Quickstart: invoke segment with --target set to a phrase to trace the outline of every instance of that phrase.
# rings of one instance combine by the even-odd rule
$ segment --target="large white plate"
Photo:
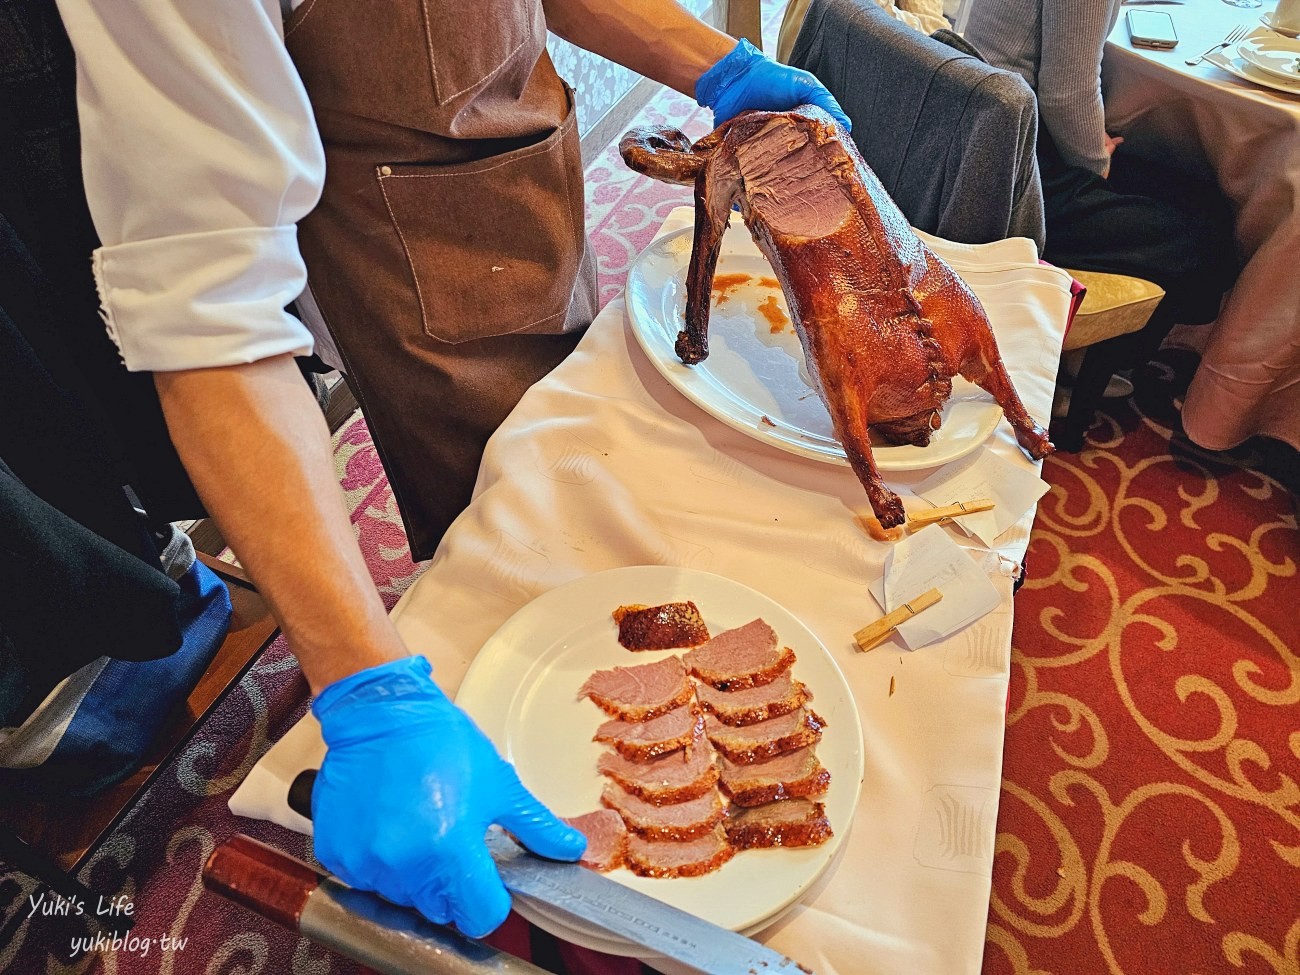
[[[1276,91],[1293,95],[1300,95],[1300,83],[1290,83],[1259,69],[1239,55],[1232,55],[1226,52],[1217,52],[1206,56],[1206,61],[1241,79]]]
[[[1272,76],[1295,85],[1300,85],[1300,40],[1270,35],[1249,37],[1239,44],[1238,53],[1249,63]]]
[[[714,634],[762,616],[796,654],[794,673],[815,693],[814,706],[828,724],[817,755],[833,777],[824,802],[835,836],[820,847],[800,850],[755,850],[741,852],[716,872],[699,878],[650,879],[619,869],[605,876],[730,929],[752,934],[797,902],[832,860],[852,821],[863,776],[862,729],[850,689],[837,664],[815,635],[791,613],[761,593],[726,578],[696,570],[662,566],[619,568],[590,575],[545,593],[516,612],[479,651],[457,694],[456,703],[465,709],[517,769],[525,785],[559,815],[574,816],[597,808],[604,781],[595,768],[604,748],[590,739],[605,716],[592,702],[577,699],[577,691],[593,670],[652,661],[673,651],[632,653],[619,646],[611,612],[619,605],[693,599]],[[607,952],[646,958],[644,950],[588,926],[570,924],[536,901],[517,901],[516,908],[529,920],[556,935]]]
[[[737,218],[725,234],[716,275],[747,275],[751,282],[732,288],[725,302],[714,301],[710,322],[710,356],[701,363],[689,367],[679,360],[673,347],[684,322],[686,272],[692,246],[691,227],[658,239],[632,264],[626,291],[628,311],[634,334],[649,359],[673,386],[715,418],[758,440],[807,458],[845,466],[848,462],[824,405],[810,383],[800,342],[790,325],[775,333],[758,306],[773,296],[787,321],[790,314],[780,289],[760,284],[762,277],[773,279],[773,271]],[[880,445],[871,452],[881,470],[916,470],[944,465],[976,449],[997,427],[1003,412],[990,395],[958,376],[953,379],[953,394],[942,410],[943,421],[927,447]]]

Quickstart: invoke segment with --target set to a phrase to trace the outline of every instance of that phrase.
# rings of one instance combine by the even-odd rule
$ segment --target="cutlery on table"
[[[1242,40],[1248,32],[1248,28],[1244,25],[1238,25],[1221,41],[1197,57],[1185,59],[1185,63],[1190,66],[1195,66],[1209,56]]]

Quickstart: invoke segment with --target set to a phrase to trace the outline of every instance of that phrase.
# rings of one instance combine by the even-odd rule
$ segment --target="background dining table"
[[[1229,449],[1260,433],[1300,447],[1300,94],[1284,93],[1245,81],[1206,60],[1192,67],[1185,62],[1223,40],[1238,25],[1263,29],[1260,17],[1273,7],[1240,8],[1219,0],[1187,0],[1183,3],[1124,7],[1170,12],[1180,41],[1173,51],[1142,50],[1131,45],[1124,16],[1120,17],[1104,50],[1102,80],[1108,130],[1125,138],[1124,151],[1162,160],[1218,182],[1235,211],[1235,233],[1242,270],[1215,323],[1198,329],[1182,329],[1174,334],[1203,354],[1187,393],[1181,417],[1187,434],[1197,445],[1214,450]]]

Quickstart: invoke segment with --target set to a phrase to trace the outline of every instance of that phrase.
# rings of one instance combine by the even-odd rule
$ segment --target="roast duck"
[[[722,240],[733,203],[779,279],[816,388],[832,417],[834,430],[882,525],[892,528],[906,521],[901,499],[886,487],[872,457],[871,431],[889,443],[927,446],[957,373],[990,393],[1003,410],[1023,450],[1038,459],[1054,451],[1045,430],[1029,415],[1011,383],[981,303],[956,273],[918,238],[850,139],[824,111],[806,104],[788,112],[744,112],[693,144],[677,129],[633,130],[620,141],[621,156],[632,169],[662,181],[695,186],[694,244],[688,269],[685,326],[676,339],[676,353],[685,364],[697,364],[707,357],[712,283]]]

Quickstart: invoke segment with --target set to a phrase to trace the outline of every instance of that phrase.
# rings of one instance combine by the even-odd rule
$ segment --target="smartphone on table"
[[[1127,24],[1132,46],[1160,50],[1171,50],[1177,46],[1178,40],[1172,17],[1167,12],[1159,11],[1131,9],[1127,13]]]

